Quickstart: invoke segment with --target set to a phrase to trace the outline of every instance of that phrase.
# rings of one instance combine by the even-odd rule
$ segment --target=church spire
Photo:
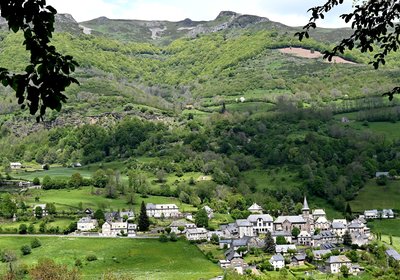
[[[305,195],[304,200],[303,206],[302,210],[305,211],[303,210],[308,210],[309,211],[310,210],[308,204],[306,197]]]

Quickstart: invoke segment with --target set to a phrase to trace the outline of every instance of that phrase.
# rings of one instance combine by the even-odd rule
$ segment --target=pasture
[[[352,201],[350,203],[353,212],[362,212],[369,209],[400,209],[400,181],[389,181],[386,186],[378,186],[375,180],[373,179],[368,181],[364,188],[362,188],[356,198]]]
[[[100,279],[101,275],[107,271],[135,276],[134,279],[177,279],[193,280],[202,278],[207,279],[223,274],[218,266],[207,260],[197,247],[184,241],[162,243],[155,239],[136,239],[92,238],[48,237],[38,237],[43,246],[33,249],[30,255],[23,256],[19,250],[22,245],[29,244],[33,238],[18,236],[14,237],[0,237],[0,248],[14,250],[18,256],[18,262],[27,265],[35,264],[41,258],[50,258],[60,263],[66,264],[72,267],[78,259],[82,261],[81,274],[83,279]],[[87,255],[95,255],[98,260],[92,261],[86,260]],[[8,264],[0,263],[0,271],[4,272]]]

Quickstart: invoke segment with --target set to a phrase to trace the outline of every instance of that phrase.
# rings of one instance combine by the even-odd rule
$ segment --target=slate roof
[[[317,223],[322,224],[322,223],[326,224],[324,223],[329,223],[329,221],[323,216],[319,217],[315,222],[317,225]]]
[[[346,227],[343,223],[339,222],[332,222],[332,225],[331,225],[333,229],[345,229]]]
[[[279,236],[291,236],[291,233],[290,232],[282,231],[273,231],[271,234],[271,235],[276,237]]]
[[[236,221],[236,225],[239,227],[249,227],[253,225],[247,220],[245,219],[239,219],[237,220]]]
[[[314,215],[321,216],[326,215],[325,211],[322,209],[315,209],[314,211],[313,209],[312,215]]]
[[[280,254],[275,254],[277,255],[274,255],[271,257],[270,262],[277,261],[284,261],[284,257]]]
[[[250,237],[242,237],[244,238],[237,239],[233,239],[231,245],[234,247],[240,247],[247,246],[249,241],[252,238]]]
[[[342,255],[337,255],[339,256],[330,256],[327,262],[328,263],[351,263],[351,262],[346,256]]]
[[[279,216],[275,221],[274,223],[276,224],[280,224],[286,221],[287,220],[291,223],[305,223],[305,221],[303,217],[301,216]]]
[[[260,207],[257,203],[253,203],[248,209],[250,211],[261,211],[263,210],[261,206]]]
[[[298,261],[304,261],[306,259],[306,255],[304,254],[296,254],[293,256],[293,260],[294,259]]]
[[[265,222],[273,222],[273,218],[268,214],[251,214],[253,215],[249,215],[247,219],[248,221],[253,223],[257,222],[258,219],[262,219]]]
[[[287,253],[288,250],[297,250],[297,249],[296,245],[292,244],[288,244],[284,245],[276,245],[275,250],[276,253]]]
[[[393,249],[388,249],[390,250],[386,250],[386,255],[393,258],[397,261],[400,261],[400,255],[397,251]]]

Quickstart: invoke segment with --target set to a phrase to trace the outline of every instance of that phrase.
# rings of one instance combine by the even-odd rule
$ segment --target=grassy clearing
[[[370,230],[374,232],[379,232],[385,235],[390,235],[400,237],[400,219],[384,219],[380,220],[375,220],[368,222],[368,226],[372,229]]]
[[[36,263],[39,258],[47,257],[53,259],[58,262],[73,266],[76,259],[80,259],[83,263],[81,270],[83,279],[98,279],[105,271],[110,270],[114,272],[123,273],[134,275],[136,279],[197,279],[202,278],[207,279],[223,273],[218,266],[207,260],[197,247],[184,241],[162,243],[157,240],[123,239],[87,238],[52,237],[39,237],[42,244],[40,248],[33,249],[32,254],[26,256],[22,256],[19,250],[22,245],[26,244],[30,244],[32,237],[17,237],[2,237],[0,240],[0,247],[14,250],[18,252],[19,258],[19,262],[29,265]],[[87,255],[95,255],[99,260],[90,262],[86,261]],[[5,263],[0,263],[0,271],[4,271],[6,267]]]
[[[386,243],[386,245],[388,245],[392,247],[399,252],[400,252],[400,237],[396,236],[392,236],[392,239],[393,243],[394,244],[390,245],[390,236],[388,235],[382,235],[382,242]]]
[[[368,209],[383,209],[387,208],[396,209],[400,209],[400,181],[389,181],[387,186],[378,186],[373,178],[366,185],[363,189],[361,189],[355,200],[351,202],[351,206],[353,211],[358,212],[362,212]]]
[[[125,197],[121,196],[115,199],[106,198],[103,194],[92,194],[92,189],[95,193],[97,189],[89,187],[82,187],[78,189],[47,190],[30,190],[26,195],[26,203],[30,206],[40,203],[55,203],[57,211],[66,210],[74,210],[79,209],[81,205],[83,209],[88,208],[96,209],[101,208],[109,210],[126,209],[130,208]],[[174,203],[179,207],[181,211],[197,211],[197,209],[191,205],[182,203],[176,198],[172,197],[150,196],[143,198],[137,195],[135,200],[137,201],[133,206],[134,209],[138,214],[141,201],[148,203],[166,203],[164,204]],[[35,202],[35,196],[41,197],[39,202]]]
[[[284,168],[278,168],[276,169],[270,169],[266,170],[256,169],[249,171],[243,172],[244,176],[247,178],[254,180],[255,184],[256,184],[257,190],[280,188],[284,185],[290,188],[300,187],[300,182],[296,178],[298,174],[291,172]]]

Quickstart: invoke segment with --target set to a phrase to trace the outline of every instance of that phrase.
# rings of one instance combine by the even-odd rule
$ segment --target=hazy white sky
[[[210,20],[215,18],[221,10],[226,10],[234,11],[239,13],[256,15],[266,17],[271,20],[276,21],[292,26],[301,26],[307,23],[310,16],[307,12],[308,8],[327,2],[324,0],[221,0],[199,0],[195,1],[191,0],[47,0],[47,4],[51,5],[58,10],[59,13],[70,13],[78,21],[83,21],[93,19],[102,16],[115,19],[132,19],[155,20],[163,20],[178,21],[187,18],[194,20]],[[340,14],[345,13],[351,10],[352,0],[345,0],[345,4],[338,7],[323,21],[318,25],[328,27],[340,27],[345,26],[344,21],[339,18]]]

